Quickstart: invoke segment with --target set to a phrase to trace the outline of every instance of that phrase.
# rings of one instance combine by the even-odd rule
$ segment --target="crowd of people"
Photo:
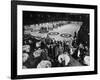
[[[73,66],[75,65],[78,66],[83,66],[90,65],[90,60],[89,47],[86,45],[77,41],[77,35],[75,32],[72,43],[69,43],[71,42],[65,40],[61,41],[56,41],[56,40],[49,37],[49,36],[48,34],[46,38],[37,38],[34,36],[28,35],[30,34],[26,35],[26,33],[23,38],[23,51],[22,58],[23,64],[23,68],[42,68],[57,67]],[[78,64],[73,62],[75,61],[72,61],[72,58],[78,62],[80,63]]]

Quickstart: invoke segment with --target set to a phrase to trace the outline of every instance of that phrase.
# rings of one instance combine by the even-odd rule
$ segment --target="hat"
[[[90,65],[90,56],[85,56],[84,59],[84,64],[89,65]]]
[[[42,60],[37,66],[37,68],[47,68],[51,67],[51,62],[48,60]]]
[[[33,54],[33,55],[35,58],[40,56],[42,51],[42,49],[40,49],[36,50]]]

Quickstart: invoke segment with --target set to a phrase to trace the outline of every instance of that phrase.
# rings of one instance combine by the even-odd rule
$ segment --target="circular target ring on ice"
[[[60,33],[58,32],[51,32],[47,34],[51,35],[58,35]]]
[[[66,38],[72,37],[72,35],[67,33],[64,33],[59,36]]]

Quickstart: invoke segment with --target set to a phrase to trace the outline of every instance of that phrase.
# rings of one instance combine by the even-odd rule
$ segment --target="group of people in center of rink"
[[[23,41],[23,49],[22,47],[23,51],[22,55],[23,67],[22,67],[23,69],[30,68],[43,68],[56,67],[60,67],[75,66],[85,66],[90,65],[90,59],[89,48],[88,46],[81,43],[78,45],[77,46],[77,42],[75,37],[73,41],[71,45],[68,41],[57,41],[53,39],[51,39],[48,35],[46,38],[42,38],[38,39],[33,36],[29,35],[25,35]]]

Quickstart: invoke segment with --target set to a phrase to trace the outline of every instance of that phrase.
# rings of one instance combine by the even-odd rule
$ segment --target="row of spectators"
[[[40,31],[49,31],[62,26],[63,25],[70,24],[68,23],[73,23],[73,21],[57,21],[53,22],[49,22],[43,23],[38,24],[26,25],[24,27],[25,32],[28,32],[38,31],[42,32]],[[79,23],[80,23],[80,22],[79,21]],[[28,33],[26,33],[26,34],[27,34]]]

